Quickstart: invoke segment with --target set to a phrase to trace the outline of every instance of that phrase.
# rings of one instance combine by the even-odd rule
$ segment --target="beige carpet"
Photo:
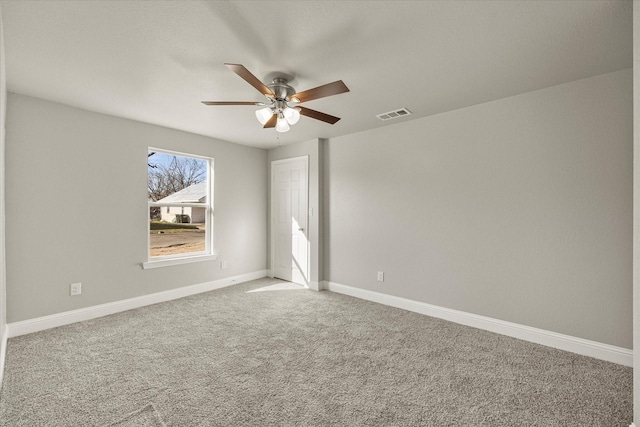
[[[164,427],[165,425],[152,404],[144,406],[143,408],[128,415],[120,421],[117,422],[110,425],[110,427]]]
[[[0,426],[82,426],[135,425],[135,413],[148,425],[187,426],[388,426],[628,426],[632,420],[632,369],[334,293],[303,290],[275,280],[263,279],[199,295],[16,338],[8,341],[5,379],[0,395]]]

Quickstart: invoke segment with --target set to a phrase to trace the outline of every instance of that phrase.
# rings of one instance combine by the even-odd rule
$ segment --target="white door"
[[[275,277],[305,285],[309,283],[309,265],[308,218],[308,157],[303,157],[272,162],[272,191],[271,195],[272,215],[272,257],[273,273]]]

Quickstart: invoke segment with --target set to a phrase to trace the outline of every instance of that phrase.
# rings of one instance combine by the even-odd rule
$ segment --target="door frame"
[[[275,278],[275,243],[276,237],[274,231],[275,214],[276,206],[276,201],[273,190],[275,181],[274,166],[277,165],[301,161],[305,161],[306,177],[306,194],[305,207],[307,228],[306,232],[308,241],[310,235],[309,206],[309,155],[301,156],[271,161],[270,168],[270,219],[269,223],[270,239],[270,276]],[[308,243],[306,252],[307,258],[307,272],[305,272],[306,282],[305,286],[308,286],[311,281],[310,275],[311,267],[310,246]]]

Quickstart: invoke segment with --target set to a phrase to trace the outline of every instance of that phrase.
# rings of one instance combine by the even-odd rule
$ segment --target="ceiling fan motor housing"
[[[287,84],[288,80],[284,78],[274,78],[272,84],[266,86],[274,93],[275,97],[266,96],[272,100],[273,106],[276,110],[275,113],[279,113],[288,107],[287,103],[292,95],[296,93],[294,88]]]
[[[289,100],[290,96],[296,93],[294,88],[287,84],[287,79],[283,78],[274,78],[272,84],[266,86],[274,93],[276,100]]]

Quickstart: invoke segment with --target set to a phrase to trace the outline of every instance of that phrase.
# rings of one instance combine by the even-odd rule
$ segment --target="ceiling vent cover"
[[[407,116],[411,114],[409,110],[405,108],[400,109],[380,114],[379,113],[376,117],[384,121],[398,118]]]

